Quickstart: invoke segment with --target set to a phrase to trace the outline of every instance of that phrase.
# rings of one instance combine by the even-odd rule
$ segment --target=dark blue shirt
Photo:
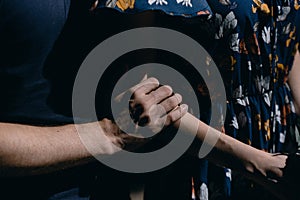
[[[43,75],[43,70],[45,61],[60,33],[66,21],[70,4],[70,0],[62,0],[44,1],[32,0],[28,1],[2,0],[0,2],[0,82],[1,99],[0,97],[0,121],[11,122],[16,122],[30,124],[48,124],[69,121],[62,116],[56,115],[47,104],[47,100],[50,89],[50,85]]]

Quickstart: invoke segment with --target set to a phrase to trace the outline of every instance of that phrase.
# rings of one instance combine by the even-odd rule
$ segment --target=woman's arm
[[[300,55],[299,51],[298,51],[295,56],[294,63],[291,71],[290,72],[288,79],[289,84],[293,95],[296,112],[299,116],[300,114]]]
[[[188,133],[193,133],[196,125],[197,133],[196,137],[201,141],[213,147],[211,152],[208,156],[208,158],[213,160],[214,163],[234,169],[242,172],[255,174],[259,174],[265,176],[270,172],[280,177],[282,176],[282,169],[285,165],[286,156],[274,156],[266,152],[259,150],[241,142],[211,127],[199,120],[191,114],[188,113],[181,118],[181,122],[180,128]],[[174,124],[178,126],[178,123]]]
[[[287,156],[283,155],[273,155],[264,151],[254,148],[212,128],[189,113],[188,113],[180,119],[180,128],[187,134],[192,134],[197,130],[196,136],[201,142],[205,141],[206,145],[210,145],[212,148],[210,152],[207,156],[208,159],[217,165],[230,168],[253,180],[267,189],[279,198],[285,200],[289,199],[287,195],[289,195],[289,190],[288,186],[277,183],[270,179],[273,178],[279,181],[283,174],[282,169],[285,168]],[[179,126],[179,122],[175,122],[175,126]]]

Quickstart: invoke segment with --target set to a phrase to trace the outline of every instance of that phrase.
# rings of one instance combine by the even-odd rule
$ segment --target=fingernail
[[[178,101],[178,103],[181,103],[182,99],[182,96],[179,94],[177,93],[174,95]]]
[[[188,108],[188,105],[186,104],[182,104],[181,107],[183,112],[187,112]]]
[[[173,91],[172,87],[168,85],[164,85],[164,87],[168,88],[170,90],[170,94],[174,93],[173,92]]]

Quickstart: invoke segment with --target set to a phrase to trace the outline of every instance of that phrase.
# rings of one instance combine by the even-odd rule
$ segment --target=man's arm
[[[94,159],[85,148],[81,142],[74,125],[69,125],[54,127],[40,127],[24,125],[4,123],[0,123],[0,158],[1,176],[9,176],[30,175],[40,173],[45,173],[70,167],[86,163]],[[99,141],[99,154],[109,154],[112,150],[112,146],[109,138],[101,133],[98,133],[102,135],[103,140]]]
[[[131,136],[121,132],[115,123],[107,119],[104,119],[98,122],[88,123],[75,125],[71,124],[62,126],[50,127],[43,127],[6,123],[0,123],[0,176],[14,176],[38,174],[64,169],[70,167],[84,164],[95,160],[91,154],[96,155],[109,155],[118,151],[122,148],[138,146],[139,142]],[[158,79],[150,78],[140,83],[134,92],[134,98],[135,106],[142,108],[142,112],[136,117],[143,118],[149,118],[149,111],[152,105],[160,104],[168,112],[167,117],[169,124],[176,121],[185,114],[187,109],[181,109],[183,105],[178,106],[181,102],[181,96],[177,94],[173,95],[173,91],[170,87],[166,86],[159,87]],[[91,153],[86,149],[77,132],[78,130],[82,130],[90,138],[94,145]]]

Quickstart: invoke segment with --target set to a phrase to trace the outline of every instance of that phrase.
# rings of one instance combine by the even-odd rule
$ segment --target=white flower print
[[[286,6],[282,7],[280,15],[279,14],[277,19],[278,21],[282,21],[286,20],[287,15],[290,13],[291,9],[289,6]]]
[[[291,23],[289,23],[284,27],[283,28],[282,34],[289,34],[291,31]]]
[[[107,0],[106,5],[106,7],[112,8],[116,7],[116,4],[117,0]]]
[[[251,71],[252,71],[252,66],[251,61],[248,61],[248,70]]]
[[[236,117],[234,116],[232,120],[232,124],[231,124],[235,129],[239,129],[239,127],[238,122]]]
[[[231,1],[229,0],[219,0],[219,2],[223,5],[230,5],[231,3]]]
[[[226,30],[230,30],[234,29],[237,25],[237,23],[238,23],[236,18],[235,17],[234,11],[233,13],[232,11],[225,17],[224,22],[224,27]]]
[[[291,108],[291,112],[294,113],[296,112],[295,107],[293,102],[290,103]]]
[[[233,92],[233,98],[242,98],[243,96],[243,90],[242,85],[239,85]]]
[[[176,0],[178,4],[183,3],[181,4],[187,7],[190,6],[188,7],[193,7],[191,1],[192,0]]]
[[[264,93],[264,95],[263,95],[265,103],[270,107],[271,103],[270,97],[268,93]]]
[[[238,38],[239,34],[237,33],[233,34],[232,34],[230,38],[230,48],[234,51],[239,52],[239,47],[240,39]]]
[[[285,130],[284,133],[280,133],[279,141],[282,143],[284,143],[285,142],[286,132]]]
[[[220,24],[224,24],[222,22],[222,16],[220,14],[216,13],[216,24],[219,28],[219,29],[215,36],[215,39],[219,39],[223,37],[223,29],[224,29],[223,25]]]
[[[270,76],[265,77],[265,78],[257,76],[255,80],[257,90],[261,93],[265,93],[265,91],[268,91],[270,87]]]
[[[231,169],[227,169],[226,172],[226,177],[228,177],[231,182],[232,179],[232,173]]]
[[[246,106],[246,101],[242,99],[237,99],[237,103],[241,105],[242,106]]]
[[[209,199],[208,196],[209,195],[207,185],[204,183],[202,183],[201,187],[200,185],[200,190],[198,191],[198,195],[200,198],[200,200],[208,200]]]
[[[265,43],[268,44],[271,42],[271,32],[270,27],[264,27],[264,29],[262,31],[262,37]]]
[[[253,27],[253,31],[256,32],[257,32],[259,24],[259,22],[256,22]]]
[[[264,90],[262,92],[268,91],[270,88],[270,80],[271,80],[270,76],[266,76],[263,81],[262,84],[262,86]]]
[[[214,15],[216,16],[216,24],[219,29],[215,36],[216,39],[220,39],[221,38],[225,35],[232,31],[233,29],[237,27],[238,22],[235,16],[234,12],[231,11],[225,18],[224,21],[222,15],[218,14]]]
[[[165,0],[148,0],[149,5],[151,5],[155,3],[157,5],[168,5],[168,2]]]
[[[280,125],[281,123],[281,114],[279,108],[279,107],[276,103],[275,108],[275,117],[276,123],[277,121]]]

